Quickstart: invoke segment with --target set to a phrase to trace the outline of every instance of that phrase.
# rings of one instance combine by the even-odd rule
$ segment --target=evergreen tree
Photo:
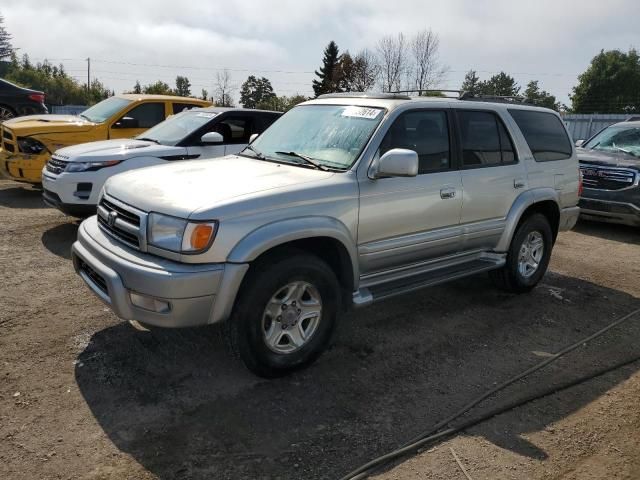
[[[14,51],[11,41],[12,37],[7,31],[3,24],[4,24],[4,17],[0,14],[0,60],[11,58]]]
[[[543,90],[540,89],[538,81],[530,81],[527,85],[524,95],[526,101],[535,105],[552,109],[559,110],[560,105],[556,101],[556,97]]]
[[[134,94],[141,94],[142,92],[142,88],[140,83],[137,79],[132,92]]]
[[[472,95],[477,95],[480,93],[481,83],[480,79],[477,74],[476,70],[469,70],[466,74],[463,82],[461,86],[461,90],[468,93]]]
[[[334,41],[330,41],[324,51],[323,66],[314,74],[319,78],[313,81],[312,85],[316,97],[323,94],[328,93],[338,92],[342,91],[340,87],[341,80],[340,75],[340,60],[339,49],[337,45]]]
[[[480,93],[484,95],[495,96],[517,96],[521,88],[516,83],[514,78],[504,72],[500,72],[499,74],[495,74],[488,80],[480,83]]]
[[[258,105],[264,104],[275,97],[276,95],[270,82],[266,77],[259,78],[252,75],[241,85],[240,96],[240,103],[246,108],[258,108]]]

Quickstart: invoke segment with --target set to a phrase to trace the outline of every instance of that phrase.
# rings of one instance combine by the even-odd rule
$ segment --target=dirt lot
[[[546,355],[589,334],[640,305],[640,230],[586,223],[559,237],[548,276],[531,294],[516,297],[496,291],[484,275],[383,303],[348,315],[341,324],[334,347],[309,369],[282,380],[259,380],[227,356],[217,328],[151,334],[137,331],[119,321],[89,292],[73,272],[68,253],[78,225],[56,211],[43,207],[38,193],[0,179],[0,479],[158,479],[336,478],[431,426],[491,386],[540,361]],[[377,474],[378,479],[466,479],[451,452],[452,447],[472,479],[561,479],[640,478],[640,362],[490,420],[453,439],[435,445]],[[640,316],[480,405],[468,418],[510,401],[640,354]]]

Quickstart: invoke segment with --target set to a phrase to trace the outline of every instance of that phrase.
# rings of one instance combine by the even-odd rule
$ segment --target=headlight
[[[30,137],[18,137],[17,141],[20,151],[27,154],[39,154],[47,148],[41,142],[37,140]]]
[[[217,230],[218,223],[214,221],[212,222],[190,222],[186,220],[156,213],[151,213],[148,218],[148,230],[147,235],[149,244],[159,248],[179,253],[198,253],[204,251],[210,247],[215,237]]]
[[[108,160],[110,161],[87,162],[69,162],[64,170],[67,172],[78,172],[95,171],[107,167],[113,166],[118,164],[122,161],[118,160]]]

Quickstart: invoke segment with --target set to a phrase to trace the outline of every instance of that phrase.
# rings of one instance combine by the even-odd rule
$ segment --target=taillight
[[[580,197],[582,196],[583,192],[583,174],[581,170],[579,170],[579,182],[578,193]]]
[[[28,98],[36,102],[40,103],[44,103],[45,101],[45,94],[41,93],[33,93],[35,94],[30,94],[29,93]]]

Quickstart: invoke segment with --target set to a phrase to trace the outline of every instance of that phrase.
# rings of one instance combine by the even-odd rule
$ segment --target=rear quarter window
[[[555,115],[551,113],[516,109],[509,109],[509,112],[523,134],[533,155],[535,160],[539,162],[561,160],[570,158],[572,154],[572,144],[560,119]]]

